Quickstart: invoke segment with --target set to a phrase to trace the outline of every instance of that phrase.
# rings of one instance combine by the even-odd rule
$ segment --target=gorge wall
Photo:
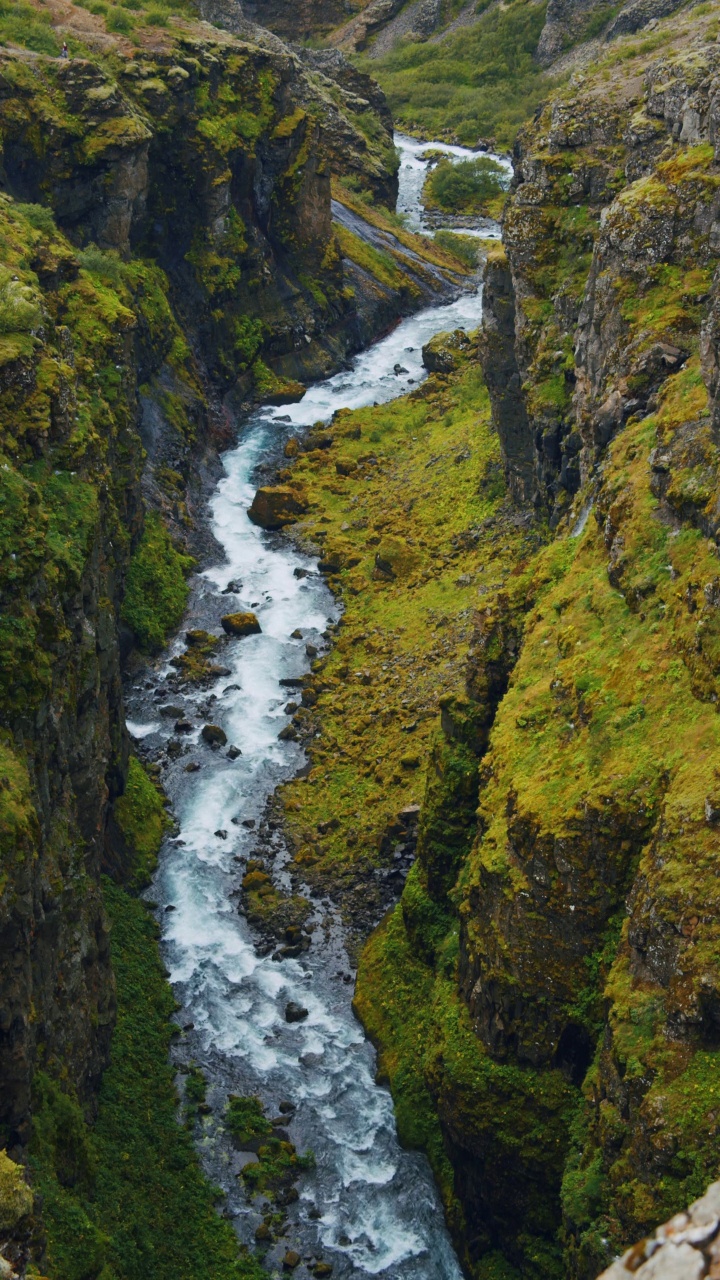
[[[262,401],[297,399],[307,380],[339,367],[374,332],[444,291],[452,292],[463,270],[443,254],[426,271],[421,243],[407,256],[388,228],[384,256],[365,246],[362,206],[340,244],[332,219],[331,180],[392,205],[396,188],[392,126],[380,92],[336,57],[321,70],[306,67],[277,41],[252,42],[191,19],[145,29],[132,46],[82,10],[61,13],[75,55],[68,61],[22,49],[1,50],[0,115],[0,1139],[14,1160],[28,1161],[45,1197],[48,1253],[39,1200],[33,1211],[15,1167],[2,1156],[0,1244],[19,1272],[40,1263],[55,1276],[112,1274],[103,1268],[114,1248],[72,1197],[97,1198],[94,1161],[83,1124],[94,1116],[118,1013],[105,898],[110,894],[116,913],[115,946],[127,946],[147,979],[143,1008],[156,1010],[157,1024],[139,1034],[158,1047],[159,1084],[151,1104],[159,1125],[158,1170],[176,1141],[188,1143],[176,1166],[211,1217],[187,1249],[203,1254],[217,1277],[253,1275],[202,1189],[187,1138],[176,1125],[170,1068],[166,1064],[170,991],[162,986],[150,926],[101,886],[101,872],[134,891],[147,881],[153,854],[166,823],[158,791],[131,755],[122,706],[122,662],[156,650],[182,618],[187,576],[202,543],[195,521],[205,473],[231,439],[238,412]],[[142,1092],[125,1099],[126,1147]],[[111,1092],[122,1069],[123,1045],[114,1048]],[[153,1133],[147,1134],[146,1178],[151,1178]]]
[[[449,909],[459,928],[458,979],[444,997],[436,977],[438,1033],[425,1053],[422,1078],[438,1114],[464,1219],[482,1228],[465,1236],[471,1273],[484,1276],[497,1249],[522,1273],[592,1275],[621,1247],[700,1193],[716,1169],[717,1006],[716,897],[718,698],[717,192],[717,22],[689,12],[646,43],[627,46],[556,93],[516,145],[514,189],[503,220],[503,249],[490,252],[481,353],[511,501],[532,506],[548,523],[549,545],[480,607],[460,717],[447,707],[444,740],[433,756],[418,849],[418,877],[426,905],[404,891],[402,910],[410,953],[426,957],[430,909]],[[441,833],[458,812],[451,775],[469,744],[479,761],[479,816],[467,814],[467,853],[461,858]],[[367,1022],[390,1057],[400,1050],[376,1005]],[[384,943],[373,940],[365,963],[376,979]],[[374,1002],[361,978],[361,1012]]]

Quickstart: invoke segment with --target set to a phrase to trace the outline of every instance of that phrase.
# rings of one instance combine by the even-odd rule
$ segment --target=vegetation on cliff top
[[[511,4],[490,6],[479,22],[435,42],[402,42],[383,57],[362,59],[363,68],[376,77],[385,91],[398,126],[426,138],[455,137],[462,144],[473,145],[480,139],[494,138],[499,146],[509,147],[516,134],[548,92],[552,82],[539,68],[533,58],[545,18],[546,5],[528,0],[511,0]]]

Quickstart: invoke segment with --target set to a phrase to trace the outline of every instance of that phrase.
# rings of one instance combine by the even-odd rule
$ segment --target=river
[[[170,659],[185,646],[178,638],[153,676],[128,690],[129,729],[151,754],[166,748],[172,722],[158,714],[163,702],[178,704],[194,729],[183,738],[183,753],[162,774],[180,832],[165,841],[151,894],[161,921],[163,955],[180,1009],[177,1022],[185,1029],[174,1051],[178,1063],[196,1062],[207,1076],[209,1113],[198,1122],[198,1147],[209,1177],[225,1191],[224,1209],[242,1240],[252,1246],[264,1206],[248,1201],[238,1174],[246,1157],[234,1150],[222,1127],[227,1094],[259,1094],[272,1117],[284,1100],[296,1107],[285,1128],[299,1151],[313,1150],[316,1166],[299,1179],[299,1199],[286,1207],[286,1230],[267,1252],[265,1266],[279,1275],[286,1249],[296,1249],[304,1260],[293,1274],[307,1278],[306,1262],[319,1257],[330,1263],[337,1279],[382,1276],[389,1280],[460,1280],[461,1274],[445,1225],[438,1195],[426,1157],[399,1147],[390,1092],[375,1083],[375,1054],[351,1011],[352,981],[339,924],[329,901],[315,903],[317,928],[311,949],[296,959],[275,960],[263,951],[237,907],[237,890],[271,792],[305,764],[299,745],[278,740],[288,694],[278,682],[307,672],[306,642],[326,648],[328,623],[338,620],[338,607],[313,562],[280,536],[266,534],[247,520],[259,463],[279,454],[287,438],[340,409],[390,401],[424,379],[420,348],[438,330],[477,327],[482,313],[479,290],[405,320],[386,337],[354,359],[351,368],[309,388],[302,401],[289,407],[259,409],[243,424],[238,443],[223,459],[224,473],[210,502],[211,527],[224,556],[195,579],[185,625],[220,631],[219,618],[229,611],[252,608],[260,620],[262,634],[228,642],[220,660],[232,670],[210,689],[173,691]],[[411,206],[419,217],[418,143],[401,138],[401,208]],[[199,733],[206,719],[221,725],[241,754],[234,760],[204,744]],[[279,831],[270,831],[276,878],[288,886],[287,855]],[[310,1012],[304,1022],[287,1024],[284,1007],[294,1000]],[[299,627],[303,640],[290,636]]]

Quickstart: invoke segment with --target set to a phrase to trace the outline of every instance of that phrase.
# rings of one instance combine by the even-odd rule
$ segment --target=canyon
[[[348,25],[387,35],[396,13],[275,6],[182,11],[134,26],[53,0],[50,27],[83,44],[68,60],[10,43],[0,51],[2,163],[0,302],[0,985],[0,1249],[8,1274],[63,1280],[211,1274],[219,1280],[274,1274],[591,1278],[701,1195],[717,1175],[718,997],[718,312],[718,24],[713,7],[549,5],[535,39],[541,100],[516,137],[500,232],[481,227],[482,307],[469,258],[410,229],[393,209],[417,210],[417,143],[394,140],[392,114],[367,65],[345,60]],[[700,1277],[714,1266],[711,1245],[687,1262]],[[320,32],[329,48],[285,45]],[[351,1019],[350,997],[378,1061]]]

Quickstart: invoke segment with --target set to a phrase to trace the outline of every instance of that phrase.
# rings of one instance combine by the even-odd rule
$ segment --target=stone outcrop
[[[630,1248],[603,1273],[600,1280],[624,1280],[632,1274],[640,1280],[700,1280],[704,1277],[712,1277],[720,1264],[720,1182],[711,1185],[703,1196],[652,1233],[649,1237]]]
[[[598,35],[606,42],[622,35],[632,34],[680,9],[680,0],[630,0],[618,8],[606,4],[604,0],[549,0],[545,22],[536,53],[537,60],[542,67],[549,67],[568,50]]]
[[[268,530],[275,530],[293,522],[307,509],[307,502],[300,490],[288,485],[263,486],[256,491],[248,515],[253,522]]]

